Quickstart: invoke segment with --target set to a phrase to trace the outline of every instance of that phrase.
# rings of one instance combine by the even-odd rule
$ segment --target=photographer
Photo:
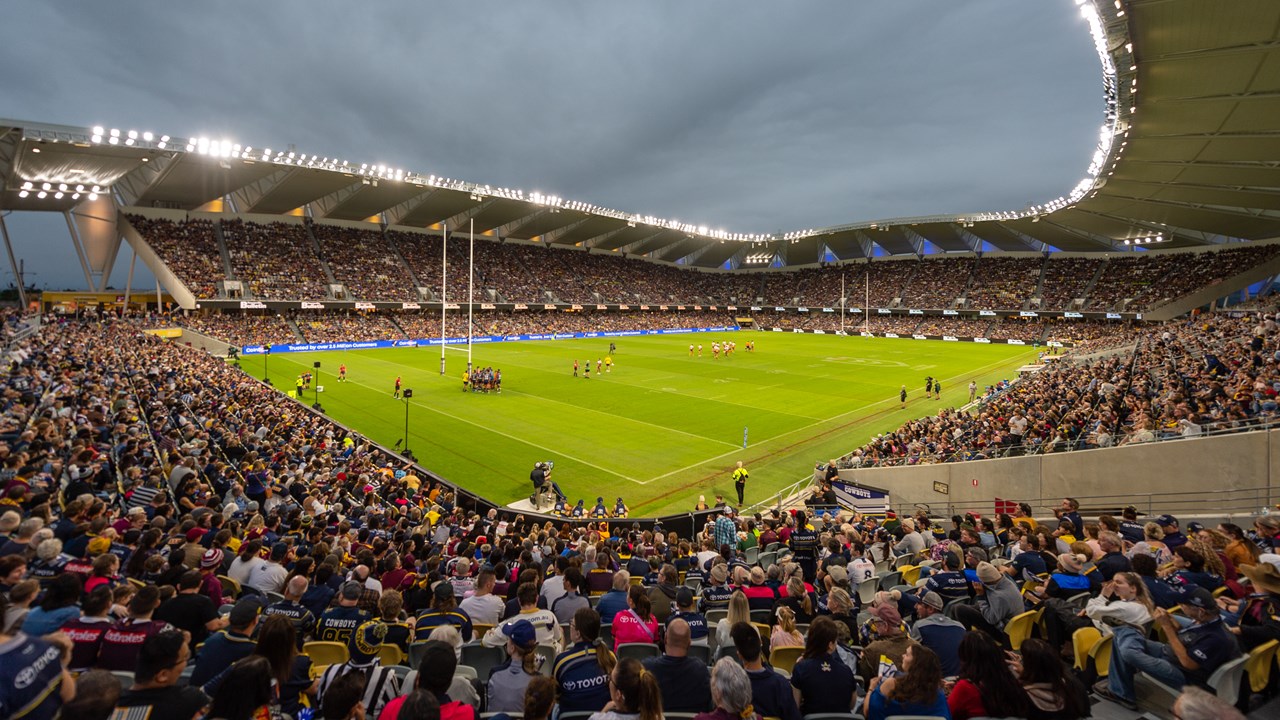
[[[561,500],[567,499],[567,496],[563,493],[558,484],[551,480],[551,473],[555,464],[551,462],[538,462],[530,474],[530,478],[535,494],[540,493],[545,484],[549,484],[556,497]]]

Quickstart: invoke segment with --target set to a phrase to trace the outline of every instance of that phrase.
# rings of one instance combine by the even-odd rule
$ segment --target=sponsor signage
[[[836,481],[832,486],[840,506],[853,508],[862,513],[882,514],[889,508],[889,500],[888,493],[880,489]]]
[[[629,310],[631,306],[624,304],[620,304],[618,307],[619,310]]]
[[[460,310],[460,305],[456,303],[445,303],[445,310]],[[357,303],[357,309],[361,309],[359,303]],[[372,307],[370,305],[370,310]]]
[[[990,344],[991,341],[988,338],[980,337],[973,338],[973,342],[978,343],[986,344]]]
[[[899,338],[899,335],[895,333],[884,333],[884,337],[889,338]]]
[[[694,305],[693,307],[695,311],[701,311],[702,309],[703,308],[699,305]]]
[[[666,311],[670,308],[666,305],[660,305],[659,308],[660,311]]]
[[[716,311],[718,306],[712,305],[707,308],[712,311]]]
[[[957,316],[958,312],[953,309],[943,309],[943,316]]]
[[[641,304],[638,308],[642,311],[647,311],[650,309],[648,305]]]
[[[774,308],[776,313],[777,312],[784,312],[786,308],[779,306],[778,306]]]
[[[1117,313],[1108,312],[1106,315],[1106,319],[1121,319],[1121,314]]]
[[[751,306],[749,311],[756,311],[754,312],[762,311],[762,307],[758,306]]]
[[[1140,321],[1144,318],[1143,317],[1142,313],[1136,313],[1135,315],[1135,319]]]
[[[1065,318],[1080,319],[1084,317],[1082,313],[1073,311],[1067,311],[1063,313],[1063,317]]]
[[[949,486],[947,483],[936,481],[932,483],[934,492],[945,495],[949,494]]]
[[[528,310],[528,304],[516,304],[513,306],[513,310]]]
[[[883,315],[891,314],[891,310],[890,309],[882,308],[878,308],[877,311],[878,314],[885,314]]]
[[[418,347],[418,340],[395,340],[394,343],[394,347]]]
[[[682,305],[675,306],[678,311],[682,311],[686,310],[686,306]],[[662,309],[666,309],[664,306]]]
[[[726,306],[727,311],[737,311],[737,307],[733,305]]]
[[[996,315],[995,311],[985,310],[979,310],[979,316],[984,317],[995,317]]]
[[[474,343],[489,343],[536,340],[580,339],[590,337],[623,337],[652,335],[683,334],[701,332],[738,331],[740,326],[723,326],[646,330],[606,331],[587,333],[532,334],[500,336],[475,336],[470,340]],[[415,347],[438,346],[443,343],[440,337],[423,339],[363,341],[272,345],[272,354],[294,352],[368,349],[400,347]],[[262,345],[242,346],[241,353],[245,355],[262,355],[265,351]],[[445,345],[466,345],[468,337],[450,337],[443,340]]]
[[[496,309],[495,305],[490,303],[482,303],[480,307],[483,310],[492,310]]]
[[[420,304],[416,302],[405,302],[401,304],[403,310],[416,310],[420,309]]]
[[[804,330],[797,328],[795,328],[791,331],[794,333],[804,333]]]
[[[909,315],[923,315],[923,311],[919,309],[909,309],[908,311]]]
[[[826,334],[826,331],[822,330],[814,330],[813,333],[816,334]]]
[[[834,308],[829,307],[825,307],[820,310],[824,313],[832,313],[834,312]]]
[[[778,327],[774,327],[773,326],[772,331],[777,332],[781,332],[784,330],[783,329]]]
[[[372,303],[368,302],[355,302],[355,309],[360,310],[374,310],[376,306]],[[458,306],[455,304],[450,307],[450,309],[458,309]]]
[[[259,301],[240,301],[239,306],[242,309],[266,309],[266,304]]]
[[[809,312],[809,308],[807,307],[798,307],[797,310],[799,312]]]
[[[583,310],[583,306],[580,304],[573,304],[570,306],[570,310],[575,311],[579,311]]]
[[[918,334],[913,334],[912,337],[917,340],[925,340],[928,338],[924,335]]]
[[[862,331],[858,334],[863,337],[874,337],[873,333],[868,332],[864,331]]]
[[[598,304],[595,306],[597,311],[598,310],[606,310],[607,306],[603,304]]]
[[[1025,345],[1024,341],[1020,339],[1008,339],[1005,344],[1014,345]]]
[[[1060,341],[1052,340],[1047,342],[1047,345],[1051,347],[1063,347],[1063,345]]]
[[[1038,317],[1038,313],[1034,311],[1020,311],[1019,314],[1020,317]]]
[[[958,338],[954,336],[944,335],[942,338],[944,341],[957,342]]]
[[[307,310],[310,309],[324,309],[324,304],[320,302],[310,301],[301,301],[301,309]]]
[[[557,307],[553,304],[548,304],[543,304],[543,309],[546,310],[553,310]]]

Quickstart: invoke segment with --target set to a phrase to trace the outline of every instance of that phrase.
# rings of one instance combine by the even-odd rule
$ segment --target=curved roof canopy
[[[0,210],[61,211],[72,209],[94,192],[112,193],[117,204],[192,209],[224,197],[236,213],[282,214],[306,205],[315,219],[376,220],[392,225],[461,227],[474,220],[476,230],[500,236],[611,250],[702,267],[791,265],[893,254],[939,251],[1114,251],[1133,247],[1181,247],[1280,236],[1280,1],[1260,0],[1076,0],[1092,31],[1104,72],[1104,120],[1086,178],[1061,198],[1020,210],[884,220],[777,234],[733,234],[558,198],[330,158],[215,141],[117,130],[0,120]]]

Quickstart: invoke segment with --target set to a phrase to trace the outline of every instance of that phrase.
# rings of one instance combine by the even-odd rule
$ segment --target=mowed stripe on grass
[[[475,365],[502,368],[505,386],[502,395],[460,392],[465,352],[447,351],[447,375],[440,376],[438,347],[274,355],[268,361],[272,378],[282,390],[315,361],[320,360],[321,402],[329,416],[390,447],[405,436],[405,405],[390,397],[396,374],[416,394],[410,405],[409,446],[425,467],[492,500],[507,503],[529,494],[528,472],[539,459],[556,461],[555,477],[572,499],[623,496],[634,510],[654,514],[690,509],[698,494],[732,493],[729,474],[736,459],[746,460],[752,473],[747,499],[750,503],[792,483],[818,460],[843,453],[911,418],[964,402],[970,378],[982,385],[1007,376],[1034,356],[1023,346],[749,332],[620,338],[613,371],[599,376],[593,364],[607,351],[609,338],[486,344],[473,347]],[[921,400],[925,375],[944,379],[942,401]],[[712,341],[735,340],[740,348],[732,357],[711,358]],[[593,361],[591,380],[572,376],[573,359]],[[262,378],[263,357],[242,358],[244,369]],[[899,408],[896,393],[904,383],[911,396],[906,411]],[[704,345],[702,358],[687,356],[690,342]],[[349,383],[335,382],[340,363],[347,364]],[[749,447],[741,450],[743,427],[749,427]],[[757,342],[756,353],[742,349],[748,339]]]

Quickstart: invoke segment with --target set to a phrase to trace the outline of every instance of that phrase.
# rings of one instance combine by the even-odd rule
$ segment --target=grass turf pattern
[[[572,501],[583,497],[589,510],[598,495],[610,506],[621,495],[635,516],[690,511],[700,494],[736,500],[730,475],[738,459],[750,470],[745,501],[750,505],[811,474],[813,463],[841,455],[907,420],[966,402],[970,379],[982,386],[1016,375],[1016,368],[1035,359],[1028,347],[933,341],[745,331],[689,335],[518,342],[474,345],[472,358],[477,367],[492,366],[503,371],[503,393],[462,393],[461,376],[466,367],[466,350],[446,350],[447,374],[441,377],[439,347],[282,354],[265,359],[273,383],[283,390],[291,390],[298,375],[319,361],[320,404],[332,418],[389,447],[404,438],[406,404],[391,397],[396,375],[415,393],[408,403],[408,446],[424,467],[488,499],[505,504],[530,494],[528,475],[536,461],[555,461],[554,477]],[[611,339],[618,347],[612,372],[597,373],[594,362],[605,357]],[[942,380],[942,400],[923,399],[926,375]],[[711,343],[730,339],[738,344],[734,355],[712,358]],[[263,356],[241,358],[243,370],[264,378]],[[573,359],[592,363],[591,379],[573,376]],[[899,408],[898,391],[904,383],[909,391],[906,410]],[[348,382],[337,383],[338,365],[346,363]],[[689,343],[703,345],[702,357],[689,356]],[[757,343],[754,353],[744,350],[749,339]],[[747,448],[742,448],[744,427],[749,428]]]

